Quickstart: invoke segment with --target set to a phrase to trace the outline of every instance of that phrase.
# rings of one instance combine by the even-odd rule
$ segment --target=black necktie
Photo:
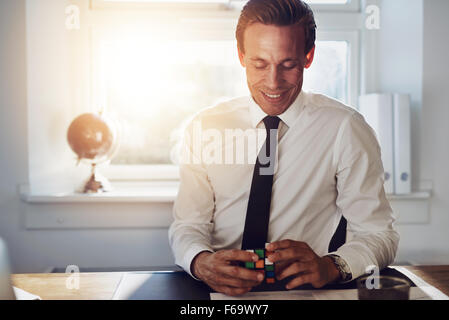
[[[272,189],[274,170],[276,157],[277,141],[277,131],[281,120],[277,117],[268,116],[263,120],[267,133],[267,137],[265,143],[260,152],[257,158],[254,170],[245,223],[242,242],[242,250],[257,249],[263,249],[267,240],[270,212]]]

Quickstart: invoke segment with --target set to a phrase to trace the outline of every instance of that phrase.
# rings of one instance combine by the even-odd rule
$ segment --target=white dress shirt
[[[384,174],[379,145],[374,132],[356,110],[328,97],[302,91],[292,105],[280,116],[281,122],[278,135],[279,143],[273,185],[268,238],[269,242],[287,239],[306,242],[320,257],[330,253],[340,256],[350,268],[353,279],[366,273],[368,267],[377,266],[381,269],[393,262],[400,237],[393,227],[394,216],[384,191]],[[205,250],[214,252],[223,249],[240,249],[241,245],[254,166],[258,152],[266,137],[263,120],[266,115],[251,97],[241,97],[201,111],[190,121],[185,133],[180,170],[180,189],[173,209],[174,220],[169,230],[169,241],[175,257],[175,262],[191,275],[191,262],[198,253]],[[259,138],[255,143],[248,138],[244,162],[215,161],[226,158],[225,153],[237,148],[237,139],[224,139],[226,130],[258,130]],[[335,252],[328,252],[328,246],[342,216],[348,220],[347,242]],[[200,123],[202,132],[209,131],[206,136],[221,145],[213,153],[207,139],[199,140],[195,133]],[[235,158],[243,152],[235,150]],[[206,159],[207,155],[216,160]]]

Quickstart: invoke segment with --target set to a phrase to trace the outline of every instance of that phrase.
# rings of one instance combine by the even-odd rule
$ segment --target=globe
[[[86,113],[79,116],[73,120],[68,129],[67,136],[68,143],[77,156],[79,161],[86,162],[92,166],[92,173],[90,178],[80,191],[84,193],[90,193],[105,192],[110,190],[110,183],[96,171],[96,165],[110,160],[118,147],[118,141],[116,127],[112,120],[100,114]]]

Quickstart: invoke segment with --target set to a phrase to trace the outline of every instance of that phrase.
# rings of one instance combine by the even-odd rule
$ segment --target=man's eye
[[[255,64],[254,66],[255,68],[260,70],[261,69],[265,69],[266,67],[266,65],[264,64]]]
[[[298,65],[295,63],[284,63],[283,66],[285,69],[292,69],[296,67]]]

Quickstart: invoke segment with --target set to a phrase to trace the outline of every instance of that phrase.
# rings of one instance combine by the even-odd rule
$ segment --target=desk
[[[113,273],[80,273],[80,290],[71,290],[66,288],[66,281],[69,275],[65,274],[18,274],[12,275],[12,279],[13,285],[31,293],[38,295],[45,300],[107,300],[111,299],[124,273],[122,272],[117,272]],[[405,268],[421,278],[428,283],[438,289],[445,294],[449,296],[449,265],[447,266],[407,266]]]

